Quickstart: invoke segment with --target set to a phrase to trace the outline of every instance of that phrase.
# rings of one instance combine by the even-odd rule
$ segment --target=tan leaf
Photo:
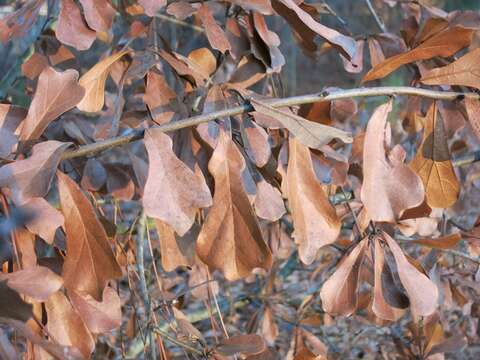
[[[421,179],[406,165],[401,160],[393,161],[387,158],[385,144],[390,137],[390,128],[387,123],[387,117],[393,105],[389,102],[378,107],[373,114],[368,124],[364,140],[364,151],[363,155],[364,177],[361,192],[361,199],[368,212],[368,216],[374,221],[380,221],[393,222],[400,217],[405,210],[420,205],[424,198],[424,189]]]
[[[433,282],[408,261],[398,244],[387,233],[382,233],[382,237],[387,243],[395,259],[397,265],[398,273],[401,282],[404,287],[410,302],[410,307],[414,316],[427,316],[433,313],[436,309],[438,302],[438,290],[434,282]]]
[[[29,158],[10,163],[0,168],[0,187],[8,187],[12,192],[14,201],[18,204],[23,204],[29,199],[37,197],[44,197],[49,190],[54,175],[62,154],[70,144],[57,141],[48,141],[37,144],[33,147],[32,154]]]
[[[109,0],[79,0],[83,8],[86,21],[89,27],[98,32],[108,32],[112,26],[114,16],[116,11],[112,6]]]
[[[205,47],[203,47],[191,51],[188,55],[188,59],[192,62],[196,64],[198,69],[201,69],[204,74],[208,76],[213,74],[217,67],[217,59],[213,54],[211,50]]]
[[[48,317],[47,328],[49,334],[58,344],[66,346],[72,346],[78,349],[85,358],[89,358],[95,347],[95,342],[91,334],[79,315],[66,297],[62,292],[58,291],[51,296],[45,304],[45,309]]]
[[[38,266],[20,270],[7,274],[0,273],[0,282],[6,280],[9,287],[21,294],[29,297],[36,301],[41,302],[46,301],[49,297],[52,294],[59,290],[63,285],[63,279],[48,268],[41,266]]]
[[[469,122],[472,128],[474,133],[479,141],[480,139],[480,100],[476,99],[472,99],[466,98],[465,101],[465,105],[468,117]]]
[[[304,23],[307,27],[333,45],[339,48],[349,60],[355,57],[356,43],[354,39],[344,35],[335,30],[321,24],[316,21],[293,0],[277,0],[294,12],[300,21]]]
[[[266,269],[270,268],[272,261],[271,253],[263,238],[255,215],[243,185],[241,174],[245,167],[245,162],[240,152],[232,140],[225,132],[221,131],[218,143],[209,163],[209,170],[215,181],[215,191],[213,201],[213,205],[209,211],[206,220],[198,237],[197,244],[197,253],[201,260],[213,269],[221,269],[228,280],[233,280],[250,275],[251,271],[258,267]]]
[[[193,262],[192,260],[194,249],[194,240],[189,238],[189,231],[182,237],[176,237],[173,229],[169,225],[157,219],[155,221],[160,243],[161,262],[164,270],[168,272],[173,271],[180,266],[191,266]],[[189,251],[191,247],[193,251]]]
[[[217,346],[216,345],[215,351],[228,356],[238,354],[236,353],[253,354],[258,353],[264,350],[266,346],[263,339],[259,335],[251,334],[247,334],[243,335],[239,335],[233,336],[227,339],[221,340]]]
[[[175,108],[171,105],[177,98],[176,94],[169,86],[164,76],[155,70],[150,70],[147,75],[147,84],[144,97],[144,101],[148,106],[151,114],[157,124],[163,124],[171,121],[175,116]]]
[[[80,10],[73,0],[61,0],[61,7],[57,25],[55,32],[57,39],[62,43],[73,47],[80,51],[89,49],[96,38],[96,32],[88,28],[83,19]]]
[[[181,237],[189,230],[195,219],[195,215],[198,209],[211,206],[212,202],[211,194],[201,173],[194,173],[187,165],[177,158],[172,149],[172,141],[169,136],[156,129],[146,130],[145,143],[149,157],[149,172],[144,191],[143,203],[145,211],[148,216],[162,220],[171,226]]]
[[[423,141],[410,165],[411,167],[421,178],[425,188],[426,201],[429,206],[433,208],[446,208],[451,206],[457,201],[460,191],[460,185],[457,179],[452,163],[442,118],[438,114],[436,103],[435,101],[428,111],[424,126]]]
[[[452,63],[443,67],[433,69],[423,74],[421,82],[428,85],[459,85],[468,86],[480,89],[480,47],[469,52]]]
[[[223,29],[217,24],[209,7],[207,3],[203,3],[200,7],[197,12],[199,18],[205,28],[206,34],[212,48],[224,53],[228,50],[231,50],[231,45]]]
[[[334,242],[337,238],[340,232],[341,222],[321,185],[316,178],[309,149],[301,144],[295,138],[289,138],[289,158],[287,172],[287,196],[293,220],[295,241],[299,246],[299,258],[306,264],[312,263],[316,257],[317,251],[322,247]]]
[[[109,280],[120,277],[122,273],[111,248],[104,228],[97,217],[93,207],[76,183],[65,174],[57,172],[58,184],[61,206],[65,219],[65,226],[67,254],[63,266],[63,276],[66,288],[70,291],[74,290],[87,293],[100,302],[103,290]]]
[[[56,230],[64,224],[64,218],[62,214],[43,198],[31,198],[23,207],[25,210],[33,215],[32,219],[26,222],[25,226],[28,230],[37,235],[50,244],[52,244],[54,240]]]
[[[373,298],[372,309],[376,316],[382,319],[393,321],[397,320],[405,314],[404,309],[396,308],[390,305],[386,300],[384,293],[384,288],[386,285],[383,280],[386,277],[382,276],[386,265],[384,251],[381,247],[380,242],[376,237],[374,243],[375,248],[374,253],[374,296]]]
[[[460,234],[456,233],[436,238],[430,238],[413,240],[410,242],[417,244],[432,248],[439,249],[448,249],[456,247],[462,238]]]
[[[458,26],[454,26],[438,33],[433,36],[428,38],[422,43],[411,50],[388,58],[371,69],[365,76],[362,81],[365,82],[385,77],[403,65],[420,60],[426,60],[437,56],[444,57],[450,56],[469,45],[473,35],[474,30]]]
[[[60,73],[51,67],[47,67],[40,74],[35,94],[26,117],[23,122],[23,126],[20,133],[20,139],[25,141],[39,138],[50,123],[63,113],[71,109],[80,102],[85,93],[84,89],[78,84],[78,71],[70,69]]]
[[[274,345],[275,341],[279,334],[279,330],[274,318],[271,308],[268,305],[265,309],[262,320],[261,326],[261,330],[262,334],[269,345]]]
[[[325,145],[335,138],[339,139],[345,143],[351,143],[353,140],[350,134],[342,130],[307,120],[297,115],[277,109],[263,102],[252,98],[250,100],[256,111],[271,117],[277,120],[296,136],[299,142],[306,146],[317,149],[321,149]]]
[[[360,269],[363,262],[365,252],[368,242],[367,237],[358,244],[352,250],[342,261],[336,268],[335,272],[332,275],[323,285],[321,289],[320,294],[323,309],[328,313],[334,315],[339,315],[348,316],[355,312],[357,307],[358,299],[357,291],[359,279]]]
[[[257,183],[257,193],[255,199],[254,205],[256,214],[261,218],[267,220],[272,221],[276,221],[280,219],[286,212],[285,206],[280,192],[279,190],[263,179]]]
[[[109,74],[110,68],[113,64],[130,51],[128,50],[124,50],[111,55],[103,59],[95,65],[80,78],[79,83],[85,90],[85,94],[81,100],[77,105],[77,108],[86,112],[98,112],[104,107],[105,87],[105,83]]]
[[[85,323],[89,330],[93,333],[98,334],[110,331],[119,327],[122,321],[121,304],[120,298],[115,290],[108,286],[103,291],[102,301],[98,302],[89,295],[80,293],[74,290],[68,293],[71,301],[76,310]]]
[[[144,8],[145,12],[147,15],[152,17],[161,9],[167,4],[167,0],[139,0],[138,3]]]

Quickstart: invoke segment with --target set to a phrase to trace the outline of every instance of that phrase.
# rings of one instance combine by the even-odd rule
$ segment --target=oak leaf
[[[0,187],[7,187],[11,190],[14,201],[18,204],[24,203],[29,199],[37,197],[44,197],[48,192],[54,175],[62,154],[70,144],[52,140],[33,145],[32,155],[26,159],[20,160],[7,164],[0,168]]]
[[[468,86],[480,89],[480,47],[469,52],[452,63],[448,65],[430,70],[422,75],[421,82],[428,85],[457,85]]]
[[[245,168],[245,161],[240,152],[230,137],[222,130],[219,136],[219,141],[211,158],[208,167],[215,180],[215,191],[212,205],[197,240],[197,253],[201,260],[213,269],[221,269],[228,280],[235,280],[249,275],[254,268],[259,268],[269,269],[272,263],[272,255],[262,236],[257,219],[244,188],[241,174]]]
[[[287,186],[287,196],[292,216],[294,228],[294,237],[295,241],[299,246],[299,258],[306,264],[312,263],[316,257],[317,251],[322,247],[334,242],[337,238],[340,232],[341,222],[337,216],[334,208],[330,203],[326,194],[321,185],[316,178],[309,149],[301,144],[296,138],[289,138],[289,158],[286,178]]]
[[[460,185],[455,174],[449,150],[443,122],[442,118],[438,114],[436,102],[431,105],[426,117],[424,127],[423,140],[410,166],[421,178],[425,189],[426,201],[429,206],[433,208],[446,208],[451,206],[457,201],[460,191]]]
[[[86,112],[98,112],[103,108],[105,100],[105,83],[109,74],[110,69],[113,64],[130,51],[128,50],[124,50],[107,57],[103,59],[95,65],[83,75],[80,78],[79,83],[85,90],[85,94],[79,103],[77,104],[77,108]]]
[[[474,30],[458,26],[454,26],[438,33],[433,36],[428,38],[416,47],[408,51],[388,58],[376,65],[366,74],[362,81],[365,82],[374,80],[385,77],[403,65],[420,60],[426,60],[437,56],[444,57],[450,56],[469,45],[473,36]]]
[[[364,140],[363,164],[364,176],[361,192],[361,199],[371,219],[375,221],[393,222],[400,217],[405,210],[420,205],[424,198],[424,190],[421,178],[399,159],[395,160],[392,156],[387,159],[385,144],[390,137],[390,128],[387,123],[387,117],[393,105],[389,102],[378,107],[374,112],[368,124]],[[396,146],[397,150],[402,149]]]
[[[172,149],[172,141],[170,137],[157,129],[146,130],[145,143],[149,158],[149,171],[144,190],[143,203],[146,214],[151,217],[162,220],[171,226],[181,237],[188,231],[194,222],[196,213],[198,209],[211,206],[212,200],[209,189],[202,175],[194,172],[176,156]]]
[[[47,67],[40,74],[35,94],[29,109],[27,116],[24,120],[20,135],[20,140],[30,140],[39,138],[50,123],[63,113],[71,109],[81,101],[85,93],[84,89],[78,84],[78,71],[70,69],[60,73],[51,67]]]
[[[63,266],[63,276],[67,290],[74,290],[87,293],[97,300],[101,300],[103,290],[109,280],[120,277],[122,273],[111,248],[104,228],[95,213],[94,208],[75,182],[63,173],[57,172],[60,201],[62,212],[65,218],[65,227],[67,253]]]

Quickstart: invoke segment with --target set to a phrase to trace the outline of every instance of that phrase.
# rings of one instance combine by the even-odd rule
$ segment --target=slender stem
[[[175,338],[171,336],[165,331],[158,327],[153,327],[153,331],[161,336],[161,337],[174,344],[200,356],[204,356],[206,354],[205,353],[198,349],[184,342],[180,341]]]
[[[417,96],[441,100],[454,100],[466,98],[475,99],[480,99],[480,94],[472,92],[462,93],[463,92],[440,91],[411,87],[401,86],[386,87],[358,88],[334,91],[335,92],[322,92],[304,95],[270,100],[264,102],[273,107],[284,107],[312,103],[322,101],[329,101],[341,99],[361,97],[390,96],[405,95]],[[169,132],[197,125],[220,118],[237,115],[248,112],[255,111],[249,102],[238,106],[210,113],[199,115],[154,127],[163,132]],[[132,130],[129,134],[82,146],[75,150],[65,152],[62,156],[63,160],[92,155],[93,154],[143,138],[144,130]]]
[[[371,2],[371,0],[365,0],[365,2],[370,12],[374,18],[380,30],[384,33],[388,32],[387,31],[385,25],[377,13],[373,6]]]

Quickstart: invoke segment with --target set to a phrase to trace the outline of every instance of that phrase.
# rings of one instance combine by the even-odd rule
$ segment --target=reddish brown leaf
[[[424,127],[423,141],[410,165],[413,170],[419,175],[422,180],[425,189],[426,201],[429,206],[433,208],[446,208],[451,206],[457,201],[460,191],[460,185],[457,179],[452,163],[443,121],[439,115],[437,110],[436,101],[431,106],[426,116]]]
[[[405,290],[410,301],[410,307],[414,316],[427,316],[433,313],[436,309],[438,302],[438,290],[434,282],[433,282],[408,261],[398,244],[387,233],[382,233],[382,237],[387,243],[395,259],[400,280]]]
[[[454,26],[438,33],[434,36],[430,37],[413,49],[409,51],[390,57],[377,65],[367,73],[363,79],[363,82],[371,81],[377,79],[385,77],[403,65],[416,61],[429,59],[437,56],[446,57],[450,56],[470,44],[474,30],[465,28],[458,26]]]
[[[205,28],[206,34],[212,48],[224,53],[228,50],[231,50],[231,46],[222,28],[217,24],[209,7],[207,3],[203,3],[198,10],[197,14]]]
[[[85,90],[84,96],[82,97],[80,102],[77,104],[77,108],[86,112],[98,112],[104,107],[105,85],[111,66],[122,57],[130,51],[128,50],[124,50],[107,57],[102,60],[95,65],[83,75],[80,78],[79,83]]]
[[[280,43],[280,39],[278,35],[274,32],[269,30],[266,23],[264,16],[258,13],[254,12],[253,15],[253,24],[257,33],[266,46],[269,54],[267,66],[274,72],[280,72],[282,67],[285,63],[285,59],[279,49]]]
[[[35,301],[42,302],[47,300],[49,296],[59,290],[63,285],[63,279],[48,268],[40,266],[20,270],[7,274],[0,273],[0,281],[6,280],[7,285],[12,289],[23,295],[25,295],[31,298]]]
[[[211,194],[201,173],[194,173],[187,165],[177,158],[172,149],[172,141],[169,136],[155,129],[146,130],[145,143],[149,157],[149,172],[144,191],[143,204],[147,215],[161,220],[172,226],[180,236],[185,234],[192,225],[195,219],[195,214],[198,209],[211,206],[212,202]]]
[[[334,208],[330,203],[326,194],[321,185],[316,178],[309,149],[301,144],[295,138],[289,138],[289,157],[286,181],[287,183],[287,196],[293,220],[295,241],[299,246],[299,258],[306,264],[310,264],[315,260],[317,252],[320,248],[334,242],[337,238],[340,232],[341,222],[337,216]]]
[[[469,52],[452,63],[443,67],[433,69],[423,74],[421,82],[428,85],[458,85],[469,86],[480,89],[480,47]]]
[[[477,139],[480,139],[480,100],[466,98],[465,101],[466,110],[468,115],[468,119],[471,126],[475,135],[476,135]]]
[[[183,237],[176,237],[175,232],[170,226],[157,219],[155,221],[160,243],[161,262],[164,270],[168,272],[173,271],[180,266],[191,266],[193,263],[195,239],[192,239],[188,231]]]
[[[186,1],[176,1],[169,4],[166,11],[168,14],[172,15],[181,20],[183,20],[187,18],[196,12],[196,10],[191,4]]]
[[[20,135],[20,140],[30,140],[39,138],[50,123],[63,113],[71,109],[80,102],[85,93],[84,89],[78,84],[78,71],[70,69],[63,72],[58,72],[51,67],[47,67],[42,72],[39,77],[36,91],[28,112],[27,116],[23,122],[23,126]]]
[[[93,207],[75,182],[63,173],[57,172],[61,206],[65,219],[65,226],[67,253],[63,267],[63,276],[66,288],[71,291],[85,292],[97,300],[101,300],[103,290],[109,280],[120,277],[122,273],[111,249],[105,230],[96,215]]]
[[[217,61],[215,57],[211,51],[207,47],[203,47],[198,49],[192,50],[188,55],[188,59],[197,65],[199,69],[202,69],[206,76],[212,75],[215,71],[217,67]]]
[[[234,355],[238,353],[251,354],[259,353],[265,349],[265,344],[263,339],[259,335],[251,334],[247,334],[245,335],[239,335],[233,336],[227,339],[221,340],[219,344],[216,346],[215,350],[221,354],[229,356]]]
[[[47,326],[48,332],[55,340],[58,344],[66,346],[72,346],[78,349],[85,358],[89,358],[95,347],[95,342],[91,334],[79,315],[63,293],[59,291],[53,294],[45,304],[48,319]]]
[[[117,328],[121,325],[122,318],[120,298],[115,290],[107,286],[103,291],[102,301],[98,302],[89,295],[80,293],[74,290],[68,293],[72,304],[90,331],[96,334],[107,332]]]
[[[317,22],[293,0],[273,0],[280,2],[295,13],[299,20],[305,24],[310,29],[322,37],[331,44],[337,46],[349,60],[355,57],[356,43],[354,39],[344,35],[333,29],[327,27]]]
[[[83,8],[86,21],[89,27],[98,32],[108,32],[112,26],[114,15],[115,17],[115,10],[111,5],[109,0],[79,0]]]
[[[49,190],[54,175],[62,154],[70,144],[57,141],[47,141],[38,144],[33,147],[32,154],[29,158],[10,163],[0,168],[0,187],[6,187],[10,189],[13,195],[14,201],[18,204],[23,204],[29,199],[37,197],[44,197]]]
[[[177,95],[168,85],[164,76],[156,71],[154,70],[150,70],[147,75],[147,84],[144,97],[144,101],[148,106],[153,118],[157,124],[163,124],[172,120],[175,116],[175,109],[172,105],[172,102],[177,99]]]
[[[336,268],[335,272],[323,285],[320,292],[320,296],[322,301],[322,306],[325,311],[330,314],[348,316],[356,311],[358,299],[357,291],[359,279],[360,269],[363,262],[366,247],[368,243],[368,239],[364,239],[357,245],[353,249],[342,261]]]
[[[138,3],[144,8],[145,12],[147,15],[152,17],[161,9],[167,4],[167,0],[139,0]]]
[[[86,50],[90,48],[96,37],[96,33],[87,27],[81,14],[80,10],[73,0],[61,0],[61,8],[56,29],[55,31],[57,39],[64,44],[71,46],[79,50]]]
[[[23,63],[21,67],[22,73],[24,75],[28,78],[32,80],[36,79],[44,69],[48,67],[49,63],[47,57],[35,51],[28,59],[28,60]]]
[[[361,198],[370,218],[375,221],[382,221],[393,222],[400,217],[406,209],[415,207],[421,204],[424,198],[424,190],[421,179],[400,159],[387,158],[385,145],[390,137],[390,128],[387,123],[387,118],[392,106],[391,102],[378,106],[369,121],[365,135],[363,159],[364,169],[364,177],[361,192]]]
[[[28,230],[37,235],[50,244],[52,244],[54,240],[56,230],[64,224],[64,218],[62,214],[43,198],[31,198],[23,207],[25,210],[33,215],[32,219],[26,222],[25,226],[26,226]]]
[[[431,238],[412,240],[411,242],[422,245],[427,247],[439,249],[448,249],[456,247],[462,238],[460,234],[456,233],[436,238]]]
[[[198,237],[197,244],[197,253],[201,260],[213,269],[221,269],[228,280],[234,280],[249,275],[253,269],[258,267],[266,269],[270,268],[272,261],[271,253],[262,236],[256,217],[244,188],[241,174],[245,167],[245,162],[240,152],[232,140],[225,132],[221,131],[218,143],[209,163],[209,170],[215,180],[215,190],[212,207],[209,211],[206,220]]]

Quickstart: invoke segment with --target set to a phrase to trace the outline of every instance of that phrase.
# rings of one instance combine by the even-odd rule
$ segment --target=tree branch
[[[480,99],[480,95],[473,92],[462,93],[464,92],[439,91],[412,87],[400,86],[393,87],[359,88],[317,93],[278,99],[274,99],[264,102],[273,107],[285,107],[312,103],[322,101],[328,101],[351,98],[366,97],[389,96],[406,95],[417,96],[440,100],[457,100],[466,98],[475,99]],[[237,115],[248,112],[254,111],[253,107],[248,103],[239,106],[215,112],[199,115],[154,127],[163,132],[169,132],[197,125],[220,118]],[[133,130],[130,134],[124,135],[82,146],[75,150],[67,151],[63,153],[62,160],[71,159],[90,155],[143,138],[144,130]]]

